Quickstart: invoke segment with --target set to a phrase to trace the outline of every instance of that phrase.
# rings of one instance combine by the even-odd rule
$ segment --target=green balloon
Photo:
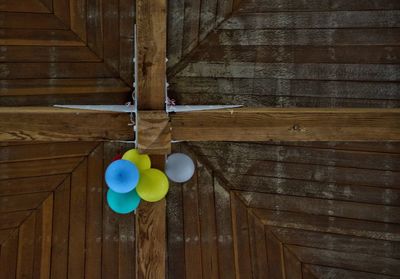
[[[110,208],[115,212],[121,214],[125,214],[129,213],[133,211],[138,207],[140,202],[140,198],[137,193],[135,189],[129,192],[125,193],[119,193],[112,191],[114,190],[109,189],[107,193],[107,202]]]
[[[169,187],[169,183],[168,179],[165,174],[161,171],[157,169],[150,168],[142,172],[140,178],[139,182],[136,188],[137,193],[140,197],[142,199],[149,202],[156,202],[164,198],[168,191]]]

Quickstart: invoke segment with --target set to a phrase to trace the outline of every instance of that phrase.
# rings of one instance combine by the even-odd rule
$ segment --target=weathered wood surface
[[[137,141],[139,152],[146,154],[155,154],[153,155],[169,154],[171,151],[171,129],[168,114],[164,111],[139,111],[136,120],[138,132],[138,136]]]
[[[94,0],[75,0],[39,1],[33,0],[25,1],[21,4],[6,0],[1,3],[0,14],[0,29],[1,34],[0,43],[0,77],[2,81],[0,92],[0,106],[25,105],[74,104],[116,104],[123,104],[129,100],[133,81],[133,24],[135,16],[133,2],[128,0],[103,2]],[[33,85],[43,84],[43,91],[36,94],[30,91]],[[14,91],[14,82],[21,89],[20,94],[11,96],[10,92]]]
[[[138,67],[136,86],[138,100],[137,100],[139,109],[144,110],[163,110],[165,106],[164,102],[165,98],[166,66],[166,0],[158,0],[156,1],[137,1],[136,6],[137,18],[136,22],[137,28],[137,54],[136,56]]]
[[[132,126],[129,126],[130,122],[129,115],[125,113],[116,113],[93,111],[68,109],[47,107],[4,107],[0,109],[0,141],[56,141],[93,140],[97,141],[110,140],[129,140],[134,137]]]
[[[309,1],[305,2],[288,0],[245,0],[240,2],[236,10],[211,32],[180,64],[171,80],[171,94],[180,104],[243,104],[249,106],[298,107],[400,107],[399,95],[397,87],[399,83],[399,55],[398,50],[400,34],[398,29],[399,19],[399,4],[392,0],[375,2],[371,1]],[[217,83],[219,90],[214,90]]]
[[[137,26],[137,38],[138,46],[136,56],[138,63],[138,71],[136,85],[138,106],[139,110],[164,110],[165,106],[166,50],[167,46],[166,37],[166,13],[167,1],[163,0],[150,1],[144,0],[136,0]],[[142,202],[137,210],[136,233],[137,242],[141,244],[137,246],[136,275],[136,279],[159,278],[166,278],[166,200],[164,199],[155,203]],[[165,155],[154,155],[151,157],[152,163],[152,167],[163,170],[165,162]],[[162,142],[165,144],[170,144],[165,141],[171,136],[168,130]],[[163,119],[162,123],[166,124],[165,114],[161,114]],[[139,112],[144,116],[153,114],[150,111],[149,114]]]
[[[177,140],[200,141],[381,141],[400,141],[400,110],[394,109],[308,109],[295,108],[291,109],[265,108],[253,109],[248,108],[213,111],[202,111],[186,113],[171,114],[172,139]]]
[[[0,278],[7,278],[87,278],[135,278],[135,258],[134,215],[118,216],[108,208],[105,196],[107,190],[101,175],[117,150],[104,147],[102,143],[88,142],[71,142],[67,143],[44,143],[32,145],[12,145],[1,147],[0,205]],[[66,160],[74,159],[75,163],[65,164]]]
[[[172,184],[172,195],[168,197],[168,226],[171,231],[169,246],[169,277],[193,278],[193,270],[197,271],[195,278],[214,278],[203,258],[211,245],[216,246],[218,257],[208,257],[212,267],[220,271],[218,278],[293,278],[325,278],[328,274],[334,278],[396,278],[400,275],[398,246],[400,222],[397,216],[400,204],[397,191],[399,178],[397,162],[400,156],[399,143],[371,143],[367,145],[356,143],[297,143],[191,143],[189,148],[183,144],[178,151],[191,155],[197,164],[197,172],[190,182],[182,184]],[[302,166],[314,175],[306,178],[302,176],[302,170],[297,170],[298,166]],[[365,188],[365,181],[376,176],[376,185]],[[358,171],[367,177],[346,174]],[[183,259],[179,255],[185,255],[188,250],[191,254]],[[359,196],[362,191],[365,195],[361,201]],[[329,168],[329,174],[324,175],[324,170]],[[241,179],[231,180],[234,175]],[[320,184],[320,189],[312,183]],[[257,185],[248,181],[257,181]],[[208,204],[204,209],[201,204]]]

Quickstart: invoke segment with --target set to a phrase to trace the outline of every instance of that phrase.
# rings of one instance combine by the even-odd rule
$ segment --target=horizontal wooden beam
[[[171,114],[172,140],[198,141],[400,141],[400,109],[318,108],[246,108],[212,111],[201,111],[186,113]]]
[[[132,126],[129,126],[130,122],[129,114],[125,113],[106,112],[48,107],[0,107],[0,141],[80,141],[127,140],[132,140],[134,137]]]

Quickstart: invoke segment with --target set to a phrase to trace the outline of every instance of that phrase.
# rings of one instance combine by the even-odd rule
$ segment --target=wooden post
[[[138,117],[140,118],[143,110],[165,110],[166,54],[166,0],[136,0],[137,49],[136,58],[138,63],[136,87],[139,113]],[[137,243],[140,243],[140,249],[137,249],[137,279],[148,278],[166,278],[166,200],[164,199],[156,203],[152,203],[142,202],[137,211],[136,226],[136,231]],[[152,167],[164,170],[165,155],[151,155]],[[142,145],[141,138],[139,138],[138,144]],[[143,113],[143,119],[147,118]]]

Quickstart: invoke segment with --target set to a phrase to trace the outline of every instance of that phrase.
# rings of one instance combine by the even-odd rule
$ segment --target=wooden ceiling
[[[122,103],[126,101],[132,86],[133,76],[132,60],[133,56],[133,44],[134,2],[126,0],[121,1],[65,0],[23,0],[19,1],[3,1],[0,7],[0,43],[1,47],[0,66],[0,105],[42,105],[60,103]]]
[[[221,19],[215,11],[204,10],[212,1],[202,1],[208,4],[193,7],[189,10],[192,15],[196,13],[200,28],[190,29],[184,27],[184,33],[176,33],[173,40],[184,45],[188,37],[192,37],[194,42],[198,43],[197,35],[203,39],[196,48],[192,49],[188,56],[175,66],[171,72],[171,95],[180,102],[200,104],[242,104],[250,106],[305,107],[400,107],[400,10],[400,2],[395,0],[377,1],[349,1],[243,0],[235,6],[234,13]],[[212,31],[208,33],[207,17],[212,17],[221,20],[213,21]],[[177,10],[175,17],[181,19]]]
[[[182,151],[197,158],[197,173],[189,183],[172,185],[168,200],[168,267],[169,278],[248,278],[259,279],[263,278],[336,279],[342,278],[361,279],[392,279],[400,277],[400,187],[400,143],[394,143],[251,143],[198,143],[180,147]]]

